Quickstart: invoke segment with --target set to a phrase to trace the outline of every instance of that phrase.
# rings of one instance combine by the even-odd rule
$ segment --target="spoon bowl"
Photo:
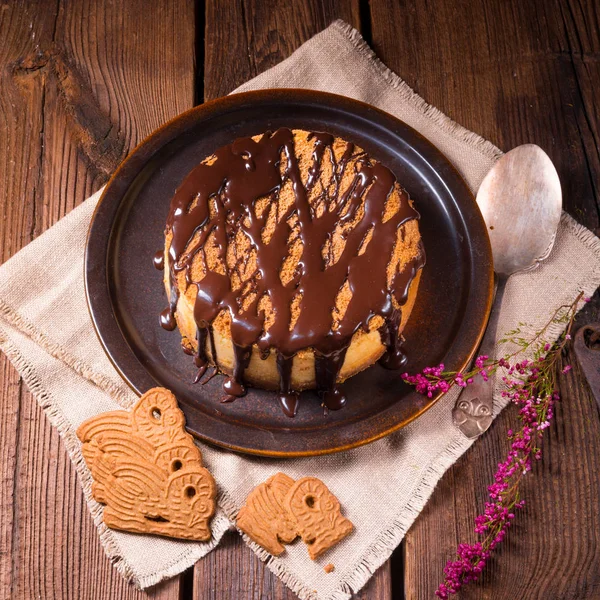
[[[548,256],[553,245],[562,210],[562,196],[560,182],[555,167],[546,153],[538,145],[526,144],[513,149],[501,158],[483,180],[477,195],[477,201],[487,226],[493,253],[494,269],[498,275],[507,277],[516,272],[532,269]]]
[[[514,273],[533,269],[551,253],[562,212],[562,196],[560,182],[555,168],[547,154],[537,145],[527,144],[513,149],[500,159],[483,180],[477,195],[477,202],[484,218],[490,239],[497,282],[496,296],[484,338],[477,354],[493,356],[501,304],[508,277]],[[460,394],[453,410],[453,422],[469,438],[477,437],[487,430],[493,419],[493,377],[485,381],[480,377]]]

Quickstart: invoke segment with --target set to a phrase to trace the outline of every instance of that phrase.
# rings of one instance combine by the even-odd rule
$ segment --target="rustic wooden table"
[[[596,233],[600,233],[600,5],[593,0],[477,0],[412,2],[388,0],[206,0],[129,0],[121,3],[110,0],[0,2],[0,263],[5,261],[101,186],[124,156],[153,129],[193,105],[226,94],[251,77],[276,64],[337,17],[358,28],[383,61],[428,100],[451,117],[506,150],[525,142],[536,142],[550,154],[562,178],[565,209]],[[101,547],[72,466],[60,439],[4,355],[0,359],[0,598],[142,599],[291,599],[295,596],[261,564],[234,534],[190,571],[144,594],[127,585],[112,568]],[[575,367],[563,381],[556,419],[547,435],[544,460],[524,482],[527,504],[481,581],[460,597],[506,599],[600,599],[600,414],[573,356],[567,358]],[[379,570],[358,599],[432,598],[444,564],[460,540],[472,540],[472,520],[485,501],[486,487],[506,449],[505,433],[516,417],[510,408],[497,419],[488,433],[445,475],[430,501],[390,561]],[[578,322],[600,320],[597,294]]]

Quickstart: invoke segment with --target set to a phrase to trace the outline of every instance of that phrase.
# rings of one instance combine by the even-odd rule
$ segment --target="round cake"
[[[284,129],[234,141],[203,160],[185,178],[172,199],[165,231],[165,247],[155,257],[156,266],[162,268],[170,306],[161,314],[161,324],[167,329],[180,329],[184,351],[195,356],[199,381],[210,364],[225,374],[225,402],[245,394],[247,385],[276,390],[286,415],[296,415],[300,390],[316,388],[327,408],[337,410],[347,401],[338,384],[379,360],[385,368],[399,368],[405,360],[401,350],[402,332],[414,305],[425,256],[418,225],[419,214],[391,171],[355,144],[327,133]]]

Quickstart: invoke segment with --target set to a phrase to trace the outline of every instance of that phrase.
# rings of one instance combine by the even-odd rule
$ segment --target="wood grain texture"
[[[505,150],[527,141],[536,143],[546,150],[556,165],[562,182],[566,210],[595,232],[600,227],[598,177],[598,106],[591,95],[592,83],[598,74],[598,5],[592,1],[577,3],[577,10],[566,0],[537,1],[475,2],[464,0],[457,2],[400,3],[389,0],[372,0],[370,4],[374,48],[382,60],[429,102],[466,127],[480,134]],[[464,18],[467,13],[472,26],[464,27]]]
[[[208,100],[228,94],[241,84],[285,59],[303,43],[337,19],[343,19],[359,29],[360,23],[358,0],[296,0],[283,4],[274,0],[206,0],[205,38],[204,91],[204,99]]]
[[[0,408],[2,416],[0,420],[0,439],[4,441],[0,446],[0,590],[5,596],[9,596],[13,588],[13,551],[18,543],[16,536],[18,530],[13,509],[13,500],[17,483],[17,472],[16,468],[18,439],[20,415],[19,411],[22,382],[18,374],[4,355],[0,355]]]
[[[278,579],[268,569],[245,544],[237,533],[228,533],[217,548],[194,566],[194,599],[203,600],[293,600],[298,597]],[[353,598],[357,600],[389,600],[392,596],[389,561],[378,570],[363,590]],[[324,571],[323,577],[328,577]]]
[[[599,104],[591,82],[599,81],[598,3],[561,1],[543,2],[456,2],[400,3],[383,0],[370,0],[373,45],[381,58],[423,96],[458,122],[483,135],[505,150],[526,142],[535,142],[547,151],[557,167],[562,182],[565,209],[598,234],[600,197],[598,187],[600,163],[598,127]],[[598,526],[600,475],[600,422],[598,410],[577,368],[561,381],[562,400],[556,411],[556,419],[546,437],[544,459],[524,482],[523,494],[529,504],[518,516],[506,540],[477,585],[463,591],[461,598],[593,599],[600,596],[600,530]],[[405,594],[407,599],[431,598],[442,576],[445,561],[453,557],[457,543],[474,540],[473,519],[484,506],[487,484],[492,481],[496,465],[507,453],[506,430],[517,422],[515,413],[509,407],[482,438],[443,478],[427,506],[405,539]],[[577,320],[582,324],[598,317],[597,298]],[[465,14],[469,15],[470,27],[464,27]],[[574,355],[565,359],[575,365]]]
[[[411,2],[390,0],[295,0],[284,5],[270,0],[189,0],[115,3],[110,0],[0,3],[0,202],[0,263],[4,261],[96,190],[135,143],[163,122],[197,102],[225,94],[281,60],[338,17],[360,29],[382,59],[426,99],[464,125],[506,149],[531,140],[543,147],[555,162],[562,180],[566,209],[581,222],[600,234],[600,146],[598,86],[600,79],[600,10],[595,0],[484,0]],[[295,597],[234,534],[189,573],[143,595],[124,583],[105,557],[63,445],[5,356],[0,356],[0,597],[15,598],[248,598],[291,599]],[[562,380],[562,399],[545,445],[545,458],[525,481],[524,495],[529,501],[481,582],[461,596],[465,598],[590,599],[600,597],[600,501],[600,422],[598,410],[571,355],[567,358],[575,369]],[[401,598],[430,598],[458,541],[471,540],[472,520],[485,501],[485,489],[506,450],[504,435],[516,416],[508,409],[488,432],[446,475],[391,562],[380,569],[357,598],[384,600]],[[598,294],[578,320],[579,324],[600,319]]]
[[[190,1],[167,2],[129,2],[125,8],[109,2],[5,3],[0,6],[0,138],[3,149],[0,156],[0,261],[4,261],[68,212],[104,183],[126,153],[153,129],[193,104],[194,54],[193,5]],[[88,512],[77,478],[59,437],[4,356],[0,363],[0,408],[2,416],[0,476],[2,483],[0,514],[0,598],[147,598],[123,580],[106,557]],[[150,598],[179,599],[181,581],[177,578],[150,591]]]

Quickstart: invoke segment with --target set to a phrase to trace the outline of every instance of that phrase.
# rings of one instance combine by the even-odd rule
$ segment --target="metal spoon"
[[[554,242],[562,211],[562,195],[558,175],[548,155],[538,145],[526,144],[513,149],[500,159],[483,180],[477,195],[477,202],[487,225],[493,253],[494,267],[497,277],[497,290],[487,329],[478,353],[492,356],[496,342],[496,333],[506,281],[514,273],[533,269],[550,254]],[[454,423],[468,438],[475,438],[488,429],[493,419],[493,377],[486,383],[480,376],[460,394],[452,413]]]

